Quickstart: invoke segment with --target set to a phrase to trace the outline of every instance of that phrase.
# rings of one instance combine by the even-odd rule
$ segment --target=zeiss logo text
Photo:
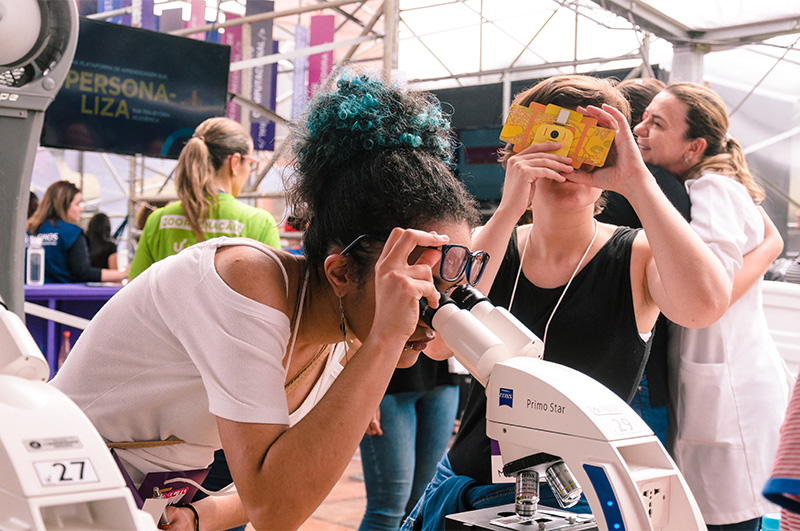
[[[501,388],[499,390],[499,406],[505,405],[509,407],[513,408],[513,389]]]

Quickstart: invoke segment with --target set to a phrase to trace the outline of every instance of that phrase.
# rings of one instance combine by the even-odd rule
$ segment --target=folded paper
[[[533,102],[527,107],[512,104],[508,116],[500,135],[500,139],[513,145],[513,152],[519,152],[533,144],[551,141],[562,143],[562,148],[551,152],[572,158],[571,165],[576,169],[585,164],[601,167],[604,165],[615,135],[614,130],[597,126],[597,120],[575,111],[551,104],[546,106]]]

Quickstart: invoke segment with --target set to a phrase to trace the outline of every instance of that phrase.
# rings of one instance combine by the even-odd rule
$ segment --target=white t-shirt
[[[86,414],[106,440],[114,442],[180,439],[187,443],[117,452],[137,485],[147,472],[208,467],[213,459],[213,452],[221,447],[215,417],[250,423],[290,424],[284,385],[286,374],[282,363],[291,335],[289,318],[279,311],[256,302],[230,289],[215,271],[214,255],[221,245],[246,244],[263,250],[272,257],[275,252],[253,240],[218,238],[191,247],[178,254],[158,262],[117,293],[93,319],[74,346],[66,363],[50,383],[69,396]],[[342,347],[327,361],[334,374],[321,379],[309,398],[315,403],[342,369],[339,362]],[[311,407],[304,403],[303,414]]]

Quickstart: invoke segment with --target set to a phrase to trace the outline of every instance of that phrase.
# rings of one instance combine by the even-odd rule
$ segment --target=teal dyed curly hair
[[[294,156],[296,173],[289,189],[289,198],[294,215],[308,223],[303,239],[304,251],[311,264],[320,265],[335,246],[343,247],[362,234],[387,234],[395,227],[427,229],[437,223],[452,222],[474,226],[480,221],[476,203],[453,173],[450,164],[455,145],[448,120],[435,97],[426,93],[409,91],[366,75],[349,72],[339,79],[334,89],[317,95],[310,104],[304,120],[295,127]],[[359,274],[365,274],[374,260],[375,250],[366,245],[352,255]]]
[[[454,144],[449,132],[450,126],[449,118],[445,117],[437,99],[421,93],[415,98],[408,97],[397,85],[388,85],[379,80],[348,72],[337,81],[337,90],[320,94],[306,116],[304,131],[298,135],[300,140],[296,146],[298,171],[305,173],[319,165],[332,166],[343,164],[365,153],[383,149],[410,148],[426,151],[446,163],[450,162],[454,151]]]

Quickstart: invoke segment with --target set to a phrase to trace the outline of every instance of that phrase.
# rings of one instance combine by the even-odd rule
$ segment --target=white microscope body
[[[50,368],[20,317],[7,308],[16,308],[20,315],[23,306],[22,261],[25,201],[14,201],[28,196],[32,168],[46,108],[55,97],[70,69],[78,39],[78,4],[73,0],[0,0],[0,168],[0,187],[3,191],[4,208],[0,208],[0,224],[5,232],[0,240],[0,290],[7,298],[0,297],[0,531],[117,529],[122,530],[156,529],[153,517],[138,510],[118,468],[104,441],[84,413],[66,395],[46,384]]]
[[[581,487],[591,507],[597,527],[602,530],[666,530],[685,531],[706,529],[700,510],[682,475],[660,442],[642,419],[619,397],[597,381],[571,368],[540,359],[542,350],[540,340],[537,347],[521,346],[519,332],[509,330],[520,327],[536,338],[514,318],[501,327],[482,317],[491,304],[472,288],[461,286],[452,295],[457,304],[444,295],[437,311],[423,305],[422,316],[455,352],[455,356],[487,389],[487,435],[498,442],[505,470],[544,472],[554,464],[563,461],[580,486],[567,484],[576,502]],[[520,491],[518,478],[517,511],[520,515]],[[491,364],[485,363],[482,349],[489,353]],[[532,504],[535,511],[538,498],[538,489]],[[517,338],[507,343],[505,337]],[[537,510],[532,517],[537,522]]]
[[[145,512],[139,511],[118,467],[100,435],[83,412],[65,395],[47,383],[49,367],[30,334],[18,316],[5,308],[0,298],[0,431],[0,531],[59,530],[156,530],[153,518]]]

